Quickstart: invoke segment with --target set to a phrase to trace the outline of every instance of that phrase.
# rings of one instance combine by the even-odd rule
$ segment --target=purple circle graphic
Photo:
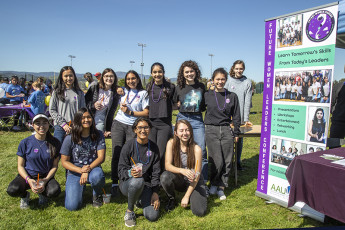
[[[309,19],[307,23],[306,28],[307,37],[312,41],[316,42],[320,42],[326,40],[331,34],[334,28],[334,17],[332,13],[326,10],[321,10],[316,12],[309,18]]]

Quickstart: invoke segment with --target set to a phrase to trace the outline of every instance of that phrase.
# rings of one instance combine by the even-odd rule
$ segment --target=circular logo
[[[230,103],[230,99],[228,97],[226,100],[226,103]]]
[[[34,151],[36,153],[40,152],[39,151],[38,148],[35,148]]]
[[[308,38],[312,41],[316,42],[320,42],[326,40],[331,34],[334,28],[335,22],[334,17],[332,13],[326,10],[320,10],[311,15],[311,16],[308,21],[306,27],[306,33]]]

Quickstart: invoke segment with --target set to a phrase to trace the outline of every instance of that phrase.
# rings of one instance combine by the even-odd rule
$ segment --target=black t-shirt
[[[133,161],[131,160],[131,156],[135,163],[143,163],[142,172],[143,177],[146,186],[151,187],[155,192],[159,192],[160,176],[160,155],[158,147],[155,143],[149,140],[150,149],[148,147],[148,143],[144,145],[137,143],[137,139],[135,138],[126,142],[121,151],[119,160],[118,169],[119,176],[120,180],[125,181],[130,178],[128,172],[134,165]]]
[[[175,85],[168,82],[165,82],[165,86],[167,94],[166,97],[163,88],[163,84],[159,85],[153,85],[153,91],[152,88],[148,89],[147,87],[147,91],[149,92],[149,117],[150,119],[161,118],[166,118],[171,121],[172,113],[173,98],[175,90]]]
[[[228,125],[233,121],[235,129],[234,131],[237,135],[239,132],[239,127],[241,122],[240,109],[237,95],[225,89],[225,92],[217,92],[210,90],[205,93],[205,103],[207,107],[207,111],[206,111],[204,123],[207,125],[223,126]],[[224,97],[226,93],[226,98]]]
[[[205,100],[204,96],[205,90],[205,86],[202,82],[197,82],[193,85],[188,85],[186,84],[184,88],[181,89],[178,85],[175,90],[174,99],[174,103],[176,103],[180,100],[180,106],[179,111],[183,113],[200,113],[205,110]]]

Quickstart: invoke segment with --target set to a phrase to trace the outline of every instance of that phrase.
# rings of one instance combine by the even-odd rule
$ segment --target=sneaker
[[[38,194],[39,198],[38,204],[41,205],[39,206],[46,205],[49,201],[49,199],[41,194]]]
[[[226,200],[226,197],[224,193],[224,190],[220,189],[218,189],[217,192],[217,194],[221,201],[222,200]]]
[[[18,126],[13,126],[12,130],[13,128],[13,131],[20,131],[22,129]]]
[[[130,212],[126,211],[124,218],[125,222],[125,226],[129,227],[133,227],[136,226],[136,217],[134,211]]]
[[[142,200],[138,200],[135,204],[135,207],[138,209],[142,209],[143,207],[141,201]]]
[[[114,197],[118,196],[119,192],[119,189],[118,184],[113,184],[111,189],[111,193],[112,197]]]
[[[20,203],[20,208],[23,209],[27,209],[29,208],[30,194],[28,191],[25,198],[21,198]]]
[[[215,195],[217,192],[218,187],[216,186],[214,186],[212,185],[209,190],[209,192],[211,195]]]
[[[32,132],[32,135],[35,135],[36,133],[36,131]]]
[[[204,185],[205,187],[206,197],[208,198],[210,196],[210,192],[208,186]]]
[[[103,204],[103,199],[102,195],[94,195],[93,198],[93,207],[98,208],[102,206]]]
[[[168,204],[167,204],[166,208],[165,208],[167,212],[170,211],[172,211],[175,207],[176,206],[175,199],[173,198],[169,198]]]

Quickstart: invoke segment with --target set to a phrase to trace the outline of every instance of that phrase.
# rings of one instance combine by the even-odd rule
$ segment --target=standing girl
[[[105,181],[104,173],[100,165],[104,162],[106,147],[104,138],[101,132],[96,129],[93,117],[87,108],[81,108],[74,116],[72,132],[65,139],[60,150],[62,166],[67,169],[65,205],[66,209],[73,211],[78,209],[81,207],[83,198],[83,193],[86,183],[90,183],[93,190],[93,207],[100,207],[103,202],[102,193],[103,195],[102,188],[104,187]]]
[[[205,128],[202,115],[202,111],[205,111],[205,100],[204,96],[205,90],[205,86],[203,83],[199,82],[201,78],[201,73],[197,63],[194,61],[189,60],[184,62],[180,67],[178,74],[177,85],[174,96],[174,102],[179,105],[179,112],[177,116],[176,121],[183,119],[188,121],[192,126],[194,135],[194,139],[197,145],[201,148],[202,152],[202,172],[205,183],[207,180],[208,167],[207,154],[205,144]]]
[[[103,72],[100,79],[98,83],[90,86],[85,96],[86,105],[95,117],[95,124],[97,129],[104,133],[105,138],[106,137],[110,136],[112,123],[116,109],[118,104],[117,83],[118,79],[116,73],[110,68],[106,68]]]
[[[251,82],[247,77],[243,75],[245,68],[245,63],[241,60],[236,60],[233,64],[230,70],[230,77],[227,81],[225,88],[229,90],[230,92],[234,92],[237,96],[239,101],[240,109],[241,120],[241,124],[245,124],[246,126],[250,126],[253,124],[249,120],[250,107],[251,103],[252,95],[252,86]],[[242,170],[241,160],[241,156],[243,145],[243,138],[239,138],[237,145],[237,169]]]
[[[18,147],[18,175],[8,186],[7,192],[10,196],[21,197],[20,208],[25,209],[29,208],[30,193],[26,191],[30,189],[39,195],[39,205],[43,205],[48,201],[47,198],[56,197],[61,193],[60,184],[53,178],[58,168],[60,145],[59,141],[50,134],[48,118],[45,114],[37,114],[33,119],[33,127],[35,131],[35,135],[30,136],[21,141]]]
[[[198,216],[205,216],[207,209],[207,205],[206,186],[204,182],[203,177],[200,173],[202,157],[202,150],[194,141],[193,134],[193,130],[190,123],[185,120],[180,120],[176,122],[174,133],[174,138],[168,141],[166,151],[165,165],[166,171],[163,172],[161,176],[161,184],[169,199],[168,205],[166,207],[167,211],[174,209],[176,203],[175,190],[185,193],[181,201],[181,207],[186,208],[190,201],[192,213]]]
[[[309,122],[308,136],[309,134],[310,138],[311,143],[312,142],[325,143],[325,140],[327,136],[325,138],[325,132],[328,130],[325,118],[324,117],[324,110],[321,108],[316,109],[313,119]]]
[[[238,99],[236,94],[225,89],[224,86],[227,80],[228,73],[222,68],[214,70],[212,77],[215,87],[214,91],[209,90],[209,91],[205,93],[205,101],[207,108],[205,119],[206,130],[205,134],[211,168],[210,183],[211,181],[210,194],[212,195],[217,194],[221,200],[225,200],[224,188],[228,186],[228,182],[234,150],[234,139],[236,143],[240,132],[239,128],[241,123],[240,109]],[[234,125],[234,130],[232,130],[230,125],[232,121]]]
[[[118,182],[119,178],[118,173],[118,166],[119,158],[121,151],[122,147],[126,141],[132,139],[136,135],[132,131],[132,126],[135,121],[138,117],[147,117],[149,114],[149,101],[147,91],[144,90],[142,85],[141,80],[137,72],[133,70],[127,72],[125,79],[125,94],[121,97],[120,102],[120,109],[117,114],[113,121],[111,129],[112,147],[112,156],[111,169],[112,187],[111,192],[113,196],[116,196],[118,192]]]
[[[60,71],[49,105],[49,112],[54,122],[54,136],[62,143],[66,135],[70,134],[72,129],[70,125],[74,117],[74,115],[80,107],[85,107],[85,101],[84,94],[79,87],[78,81],[74,69],[70,66],[64,66]]]
[[[164,169],[164,158],[167,141],[171,138],[172,134],[172,123],[171,125],[172,115],[173,97],[175,90],[175,86],[167,81],[166,80],[164,75],[165,73],[164,66],[160,63],[154,63],[151,67],[151,74],[153,79],[148,83],[147,88],[148,93],[149,97],[149,118],[153,126],[149,137],[152,141],[158,145],[159,149],[162,169]]]

